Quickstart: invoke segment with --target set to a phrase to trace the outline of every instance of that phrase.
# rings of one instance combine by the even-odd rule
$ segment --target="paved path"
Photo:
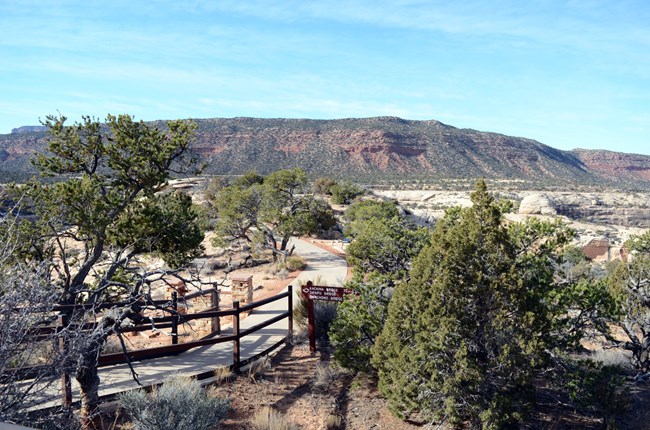
[[[232,365],[233,349],[233,342],[227,342],[221,344],[199,347],[175,356],[158,358],[134,363],[134,368],[142,385],[147,386],[158,384],[175,372],[191,375],[197,375],[224,366]],[[345,260],[314,245],[305,240],[298,239],[291,241],[295,246],[295,253],[306,259],[307,267],[292,284],[297,294],[299,286],[310,280],[320,280],[328,285],[342,285],[348,269]],[[287,335],[288,321],[284,319],[241,339],[240,359],[244,360],[266,350]],[[99,396],[106,396],[138,387],[131,374],[128,365],[122,364],[99,368],[101,382]],[[241,320],[240,326],[242,330],[263,322],[274,316],[286,311],[288,304],[286,298],[258,308],[249,316]],[[53,393],[50,398],[39,402],[39,407],[60,404],[60,393]],[[73,379],[73,401],[79,400],[78,387]]]
[[[347,264],[344,259],[321,248],[313,244],[308,240],[298,239],[292,241],[288,246],[296,245],[295,253],[302,257],[307,261],[308,265],[305,270],[301,272],[294,282],[294,285],[299,286],[305,284],[308,280],[315,281],[319,279],[329,286],[342,286],[347,273]]]

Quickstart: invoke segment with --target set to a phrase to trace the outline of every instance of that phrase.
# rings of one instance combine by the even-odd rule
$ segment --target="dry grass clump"
[[[340,415],[330,414],[325,419],[323,425],[323,430],[338,430],[343,428],[343,421],[341,416]]]
[[[316,367],[315,377],[313,384],[315,388],[324,389],[328,388],[335,382],[339,375],[337,370],[329,364],[325,363],[318,363]]]
[[[221,366],[217,368],[216,368],[214,372],[215,379],[217,383],[227,383],[231,381],[233,374],[229,366]]]
[[[256,382],[258,378],[264,375],[265,372],[270,369],[271,365],[270,366],[270,361],[268,357],[265,357],[255,361],[248,366],[248,377],[252,382]]]
[[[285,415],[269,407],[265,407],[257,413],[254,416],[250,423],[253,430],[297,430],[297,427],[293,425]]]

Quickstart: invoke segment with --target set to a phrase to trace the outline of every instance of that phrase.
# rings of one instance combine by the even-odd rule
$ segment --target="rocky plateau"
[[[495,195],[499,198],[506,198],[518,203],[516,211],[507,215],[511,221],[523,221],[526,217],[535,216],[546,219],[561,219],[578,232],[577,245],[593,251],[592,258],[609,259],[620,257],[622,244],[632,235],[640,234],[650,228],[650,194],[638,192],[634,193],[618,192],[543,192],[532,190],[523,191],[497,191]],[[408,191],[375,189],[372,194],[383,199],[395,199],[420,224],[431,224],[444,215],[444,209],[455,206],[470,206],[469,191],[408,190]]]
[[[435,120],[417,121],[389,117],[327,120],[239,118],[194,119],[197,126],[193,148],[206,174],[241,174],[251,170],[264,174],[279,169],[301,167],[315,176],[326,175],[368,182],[411,179],[428,180],[446,178],[485,178],[529,182],[559,188],[571,187],[575,184],[616,186],[628,189],[650,189],[650,156],[603,151],[584,150],[562,151],[530,139],[454,127]],[[0,172],[5,179],[17,176],[31,176],[34,172],[28,161],[33,154],[45,150],[47,135],[38,128],[20,127],[13,133],[0,136]],[[160,121],[153,124],[164,128],[164,123]]]

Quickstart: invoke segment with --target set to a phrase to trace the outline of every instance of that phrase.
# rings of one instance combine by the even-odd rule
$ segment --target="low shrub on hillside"
[[[161,387],[155,388],[149,396],[142,390],[136,390],[123,393],[119,396],[120,404],[132,418],[135,430],[205,430],[217,428],[216,425],[225,418],[230,408],[230,400],[217,397],[212,393],[204,391],[196,380],[186,376],[176,375],[167,380]]]
[[[289,256],[291,257],[287,257],[285,264],[287,269],[291,271],[303,270],[306,266],[307,265],[303,258],[302,258],[298,256]]]

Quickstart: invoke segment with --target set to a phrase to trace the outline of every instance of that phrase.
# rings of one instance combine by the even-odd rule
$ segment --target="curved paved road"
[[[196,375],[232,364],[233,345],[231,341],[221,344],[199,347],[178,355],[132,363],[143,387],[159,384],[173,373]],[[295,292],[299,293],[299,286],[310,280],[314,281],[318,279],[329,286],[341,286],[347,272],[347,265],[345,260],[318,247],[303,239],[293,239],[291,244],[295,246],[295,253],[306,259],[307,267],[293,282]],[[287,333],[287,320],[285,319],[241,339],[241,360],[254,356],[280,341]],[[100,368],[99,372],[101,380],[100,393],[102,397],[131,389],[138,388],[126,363]],[[249,328],[285,311],[288,304],[286,299],[277,301],[257,309],[249,316],[241,320],[241,329]],[[60,392],[53,391],[48,399],[44,399],[35,405],[36,409],[60,404]],[[73,380],[73,401],[79,400],[78,388]]]

